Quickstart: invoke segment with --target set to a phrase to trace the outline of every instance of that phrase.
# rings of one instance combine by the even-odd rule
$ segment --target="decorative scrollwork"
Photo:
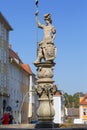
[[[49,84],[43,84],[37,85],[33,88],[35,88],[35,93],[39,95],[40,97],[44,92],[47,96],[52,95],[56,92],[57,88],[57,86],[53,84],[51,84],[47,83]]]

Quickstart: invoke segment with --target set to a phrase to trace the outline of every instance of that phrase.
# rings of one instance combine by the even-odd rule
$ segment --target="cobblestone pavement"
[[[34,124],[14,124],[12,125],[0,125],[0,130],[87,130],[87,125],[76,125],[68,126],[67,128],[67,125],[65,129],[64,127],[58,128],[35,128],[36,125]],[[65,125],[60,125],[63,126]]]

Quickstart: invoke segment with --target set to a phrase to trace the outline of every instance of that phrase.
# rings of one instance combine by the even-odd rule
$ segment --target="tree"
[[[73,97],[74,107],[77,108],[79,107],[79,98],[84,96],[85,95],[81,92],[78,92],[74,94]]]
[[[65,101],[65,106],[68,108],[70,105],[69,101],[69,97],[68,93],[64,93]]]
[[[84,96],[84,93],[80,92],[76,92],[75,94],[71,95],[67,93],[64,93],[65,100],[65,104],[67,108],[72,107],[78,108],[79,106],[79,98]]]

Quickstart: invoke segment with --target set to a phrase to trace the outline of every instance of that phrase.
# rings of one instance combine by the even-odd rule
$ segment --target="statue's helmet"
[[[52,23],[51,14],[49,13],[44,15],[44,20],[48,20],[51,24]]]

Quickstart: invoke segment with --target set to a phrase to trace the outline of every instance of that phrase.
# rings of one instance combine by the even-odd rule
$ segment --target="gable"
[[[81,101],[80,100],[80,105],[87,105],[87,94],[85,94],[85,95]]]

